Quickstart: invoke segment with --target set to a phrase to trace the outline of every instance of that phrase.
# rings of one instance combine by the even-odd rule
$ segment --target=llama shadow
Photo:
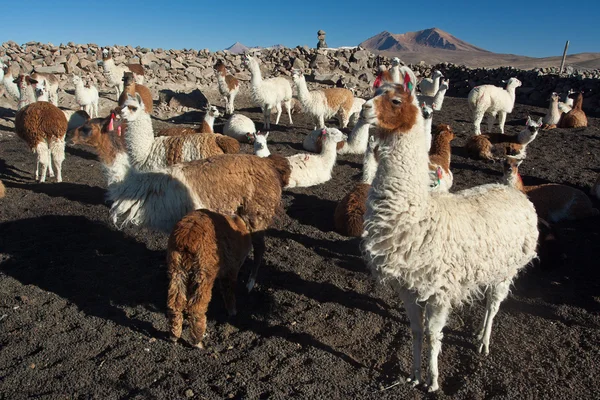
[[[323,199],[313,195],[306,194],[288,191],[287,193],[293,197],[291,204],[287,208],[287,213],[290,218],[294,219],[303,225],[313,226],[323,232],[329,232],[334,230],[333,217],[335,209],[337,205],[335,201]]]
[[[67,153],[70,155],[82,158],[88,160],[92,160],[96,161],[98,160],[98,156],[94,153],[87,150],[86,151],[87,146],[79,145],[70,145],[70,144],[65,147],[66,154]]]
[[[8,180],[4,181],[5,186],[9,188],[17,188],[30,191],[36,193],[41,193],[53,197],[60,197],[68,200],[90,205],[105,205],[105,189],[97,186],[91,186],[83,184],[64,182],[57,182],[51,181],[55,178],[46,178],[49,180],[44,183],[39,183],[31,181],[31,183],[23,183],[12,180]]]
[[[286,142],[288,141],[282,142],[274,141],[270,144],[273,146],[285,146],[288,148],[303,152],[308,152],[308,151],[304,149],[302,143],[290,142]]]
[[[9,108],[1,107],[0,108],[0,118],[2,118],[8,121],[9,120],[14,120],[14,119],[16,115],[17,111]]]
[[[4,253],[10,256],[0,264],[1,271],[25,285],[34,285],[45,291],[50,291],[76,305],[83,313],[105,319],[153,337],[158,333],[151,323],[134,319],[128,316],[125,308],[149,304],[149,308],[160,309],[167,295],[163,269],[155,267],[165,262],[163,252],[151,251],[144,245],[118,231],[109,229],[104,223],[94,222],[80,216],[44,216],[0,223],[0,246]]]
[[[487,168],[484,168],[478,165],[473,165],[465,163],[451,161],[451,170],[464,170],[476,172],[481,172],[485,174],[498,176],[499,177],[503,176],[501,170],[495,170]],[[500,166],[497,168],[501,169],[501,164],[497,164]],[[493,163],[491,160],[489,163]]]

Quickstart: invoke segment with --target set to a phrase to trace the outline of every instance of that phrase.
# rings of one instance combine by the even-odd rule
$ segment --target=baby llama
[[[250,137],[256,132],[256,128],[254,122],[249,118],[241,114],[233,114],[225,123],[223,129],[223,134],[230,137],[234,138],[240,142],[246,143],[250,141]]]
[[[44,82],[47,90],[48,90],[49,100],[53,105],[58,106],[58,97],[59,79],[54,74],[50,73],[39,73],[34,71],[30,75],[32,79],[39,83]]]
[[[114,87],[116,91],[116,100],[119,101],[119,97],[123,90],[123,83],[122,79],[125,72],[133,72],[137,84],[144,84],[144,67],[140,64],[130,64],[117,66],[114,61],[110,52],[108,49],[104,49],[102,53],[102,63],[105,77],[107,78],[107,83],[109,87]]]
[[[331,133],[322,134],[322,150],[320,154],[297,154],[287,157],[291,170],[289,182],[285,187],[287,189],[297,187],[308,187],[324,183],[330,180],[333,168],[335,164],[337,154],[336,151],[338,142],[343,140],[343,134],[338,130]]]
[[[2,65],[0,72],[0,82],[4,87],[8,95],[14,99],[18,101],[20,97],[20,93],[19,89],[17,85],[14,81],[15,79],[10,71],[10,67],[7,65]]]
[[[251,73],[251,95],[255,103],[261,107],[263,111],[264,123],[264,128],[270,130],[271,108],[277,108],[277,115],[275,124],[278,124],[282,111],[282,101],[285,105],[288,113],[290,125],[293,124],[291,114],[292,89],[290,84],[286,79],[279,77],[263,80],[257,59],[246,54],[243,59],[244,65],[248,67]]]
[[[239,153],[239,143],[235,140],[224,135],[203,133],[180,136],[170,136],[154,137],[151,118],[144,110],[144,104],[140,96],[136,93],[136,98],[129,97],[121,111],[121,116],[125,123],[125,138],[128,153],[132,167],[142,171],[152,171],[182,162],[201,159],[216,155],[227,153]]]
[[[219,91],[224,98],[225,102],[225,114],[233,114],[234,110],[234,101],[237,94],[240,88],[240,84],[237,78],[227,73],[226,67],[223,62],[220,60],[214,65],[214,69],[217,79]]]
[[[293,79],[298,91],[298,97],[303,107],[305,113],[311,116],[315,123],[315,129],[320,129],[325,128],[325,120],[337,115],[341,129],[348,125],[352,111],[354,100],[354,96],[350,90],[342,88],[330,88],[311,91],[308,90],[305,78],[301,71],[293,70]]]
[[[470,157],[488,160],[495,160],[503,158],[507,155],[522,158],[526,158],[526,148],[537,136],[542,125],[542,117],[537,122],[528,117],[525,128],[518,135],[490,134],[476,135],[468,138],[465,147]]]
[[[118,100],[119,106],[123,106],[129,95],[134,97],[137,92],[143,100],[144,104],[145,111],[149,114],[151,114],[153,110],[153,102],[152,95],[149,89],[141,84],[136,83],[134,74],[131,72],[125,72],[122,77],[123,85],[123,91],[120,96]]]
[[[65,157],[65,143],[64,138],[67,131],[68,123],[64,113],[51,103],[43,101],[32,103],[20,109],[17,113],[15,119],[15,132],[29,147],[37,156],[35,175],[36,181],[45,182],[47,171],[50,177],[54,177],[53,164],[56,171],[57,182],[62,182],[62,163]],[[41,176],[40,173],[40,164],[41,166]]]
[[[451,307],[469,301],[485,292],[487,297],[485,317],[479,336],[479,351],[488,354],[492,323],[501,303],[508,294],[510,285],[517,273],[535,258],[538,235],[537,216],[534,207],[524,194],[513,188],[499,184],[484,185],[455,193],[429,193],[428,161],[423,138],[423,119],[415,97],[401,85],[385,87],[383,91],[364,105],[361,115],[375,126],[380,143],[379,165],[368,196],[361,248],[367,264],[379,282],[388,283],[399,293],[409,318],[413,340],[413,365],[409,380],[414,386],[422,382],[421,369],[422,339],[426,333],[429,344],[429,362],[427,387],[430,392],[438,390],[438,356],[441,350],[442,330],[446,323]]]
[[[259,132],[256,133],[252,133],[253,141],[254,141],[253,146],[253,150],[255,155],[262,158],[270,156],[270,152],[267,146],[267,140],[270,132],[265,133],[264,135]]]
[[[558,125],[559,128],[576,128],[587,127],[588,123],[587,118],[585,113],[582,109],[583,101],[583,97],[582,93],[579,93],[574,103],[572,110],[562,115]]]
[[[111,122],[112,116],[107,117],[91,119],[68,135],[71,145],[84,145],[89,146],[95,149],[103,166],[108,185],[120,182],[124,179],[126,173],[130,166],[126,150],[125,137],[117,132],[121,132],[116,128],[114,121],[111,129]]]
[[[315,153],[321,153],[322,149],[322,142],[325,135],[338,134],[342,134],[343,140],[337,143],[336,148],[339,155],[339,152],[343,147],[346,143],[347,136],[343,134],[339,129],[330,127],[330,128],[317,129],[312,131],[306,135],[303,141],[303,148],[308,151]]]
[[[92,85],[89,87],[84,87],[84,84],[82,78],[73,74],[72,81],[75,87],[75,100],[82,110],[84,110],[93,118],[98,116],[98,106],[99,96],[98,91],[96,87]]]
[[[366,209],[366,202],[369,189],[377,168],[377,158],[376,149],[377,143],[372,135],[368,140],[368,146],[364,156],[362,171],[362,178],[361,182],[356,184],[353,188],[338,204],[335,210],[334,217],[335,231],[342,235],[352,237],[361,237],[363,230],[363,220]]]
[[[248,292],[253,286],[265,251],[264,234],[280,206],[282,189],[288,182],[290,174],[290,163],[283,157],[274,155],[264,158],[243,154],[225,154],[207,159],[182,163],[153,172],[141,172],[129,167],[124,180],[108,187],[108,199],[113,202],[110,212],[111,220],[120,226],[127,224],[141,225],[169,233],[177,222],[192,210],[204,208],[224,214],[236,214],[241,217],[251,234],[254,251],[254,263],[247,285]]]
[[[434,70],[433,75],[432,73],[432,78],[426,78],[422,79],[418,85],[422,95],[427,96],[435,96],[439,89],[440,85],[440,79],[443,78],[443,74],[438,70]]]
[[[556,223],[565,220],[573,220],[591,217],[599,215],[599,210],[593,207],[592,202],[586,194],[580,190],[566,185],[556,184],[552,183],[532,186],[525,186],[519,173],[518,168],[522,161],[512,157],[507,157],[504,162],[504,172],[503,179],[505,183],[525,193],[533,204],[539,217],[550,223]]]
[[[559,97],[557,93],[553,92],[550,99],[550,105],[548,110],[542,121],[544,130],[552,129],[556,128],[557,125],[560,120],[562,113],[559,109],[558,105],[559,101]]]
[[[492,129],[497,114],[498,115],[500,132],[504,134],[504,127],[507,114],[513,111],[515,100],[515,95],[516,88],[521,86],[521,81],[514,77],[509,79],[506,85],[506,90],[492,85],[484,85],[475,87],[469,92],[468,99],[469,106],[472,112],[474,123],[475,135],[481,134],[480,124],[485,114],[488,114],[488,133],[492,133]]]
[[[188,315],[192,345],[200,349],[204,348],[202,341],[206,330],[206,313],[211,299],[214,282],[218,279],[228,314],[233,317],[237,314],[235,293],[238,273],[252,247],[250,233],[242,219],[236,215],[224,215],[204,209],[190,212],[176,224],[169,238],[167,253],[168,276],[169,280],[167,304],[167,311],[172,341],[176,342],[181,337],[184,311]]]
[[[157,133],[157,136],[177,136],[193,134],[200,133],[214,133],[214,123],[216,118],[222,115],[216,107],[209,104],[205,110],[206,114],[205,115],[201,126],[197,128],[183,127],[172,127],[163,129]]]

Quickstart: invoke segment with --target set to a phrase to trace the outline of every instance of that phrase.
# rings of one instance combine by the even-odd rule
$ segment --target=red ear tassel
[[[382,73],[378,74],[374,82],[373,87],[377,89],[378,88],[381,86],[382,82]]]
[[[110,120],[108,127],[109,132],[114,130],[114,125],[113,120],[114,122],[115,114],[113,113],[111,113]]]

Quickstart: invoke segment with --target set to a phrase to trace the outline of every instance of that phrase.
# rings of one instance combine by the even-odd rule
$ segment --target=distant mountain
[[[231,46],[225,49],[226,50],[233,54],[241,54],[248,51],[252,50],[269,49],[278,49],[285,48],[285,46],[278,44],[265,48],[259,46],[251,47],[246,46],[240,42],[236,42]]]
[[[461,40],[450,34],[437,28],[432,28],[415,32],[409,32],[402,34],[395,34],[385,31],[362,42],[360,46],[371,51],[402,52],[426,51],[429,49],[440,49],[458,51],[483,52],[489,53],[488,51],[472,45],[466,42]]]

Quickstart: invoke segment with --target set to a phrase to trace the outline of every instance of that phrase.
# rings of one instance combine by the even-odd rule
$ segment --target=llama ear
[[[541,126],[543,122],[543,118],[541,117],[540,117],[537,123],[538,126]]]
[[[143,101],[140,95],[138,95],[140,94],[136,92],[136,99],[140,105],[143,105]]]
[[[27,78],[26,78],[28,82],[32,85],[34,85],[38,83],[38,81],[29,77],[28,75]]]
[[[266,132],[268,133],[264,134],[265,140],[266,141],[268,137],[270,132]]]

